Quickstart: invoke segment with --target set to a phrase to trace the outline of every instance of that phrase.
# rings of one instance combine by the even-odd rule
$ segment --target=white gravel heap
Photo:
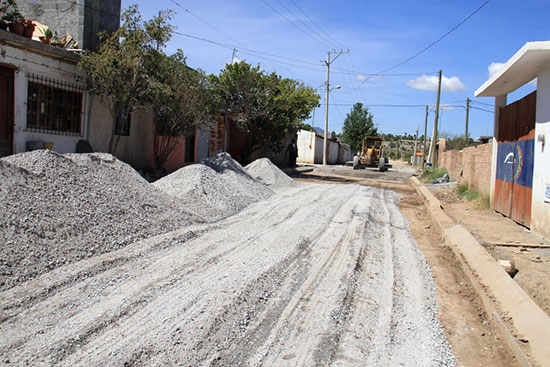
[[[148,183],[131,167],[108,154],[102,153],[61,155],[47,150],[39,150],[15,155],[0,159],[0,289],[4,289],[70,262],[123,247],[134,241],[170,231],[190,223],[199,221],[198,217],[192,214],[180,203]]]
[[[252,203],[265,199],[273,195],[273,191],[264,185],[253,179],[243,168],[239,163],[232,159],[228,153],[221,153],[215,156],[205,159],[198,163],[182,168],[171,174],[157,181],[153,185],[169,194],[180,198],[186,207],[199,215],[207,221],[219,220],[237,213]]]
[[[256,160],[245,167],[245,168],[249,175],[266,185],[275,191],[283,190],[287,188],[296,186],[298,183],[283,172],[267,158],[262,158]]]

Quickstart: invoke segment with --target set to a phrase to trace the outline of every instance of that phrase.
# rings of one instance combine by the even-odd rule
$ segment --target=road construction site
[[[107,154],[58,154],[48,151],[35,151],[0,159],[0,251],[0,365],[60,366],[146,365],[230,366],[234,365],[275,366],[377,366],[530,365],[547,358],[535,322],[545,324],[544,316],[532,318],[535,302],[525,307],[527,298],[511,279],[505,280],[516,295],[493,306],[484,291],[492,292],[492,274],[507,277],[502,269],[493,269],[489,278],[479,278],[464,261],[476,262],[480,255],[463,259],[454,234],[457,230],[443,213],[433,216],[443,206],[414,179],[408,180],[416,171],[408,167],[393,167],[382,180],[376,170],[353,171],[351,167],[316,167],[292,171],[293,180],[265,158],[243,167],[224,153],[179,170],[155,182],[147,182],[129,166]],[[508,295],[498,279],[494,285]]]
[[[198,165],[182,168],[195,174],[178,172],[150,185],[123,163],[108,155],[63,155],[42,151],[0,159],[2,204],[2,283],[0,323],[0,363],[7,365],[225,365],[362,365],[450,366],[456,362],[438,317],[434,283],[429,267],[397,205],[400,197],[395,192],[357,185],[327,185],[295,183],[267,160],[251,164],[246,170],[224,153]],[[55,261],[62,253],[63,261]]]

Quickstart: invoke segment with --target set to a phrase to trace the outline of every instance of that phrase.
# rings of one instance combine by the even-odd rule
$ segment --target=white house
[[[73,53],[2,30],[0,30],[0,84],[2,109],[0,115],[0,156],[26,151],[32,146],[36,148],[38,144],[47,143],[41,146],[52,148],[61,153],[74,152],[78,141],[87,138],[89,134],[88,118],[90,103],[90,98],[85,92],[84,74],[77,67],[79,56]]]
[[[548,145],[550,141],[550,41],[527,43],[495,74],[474,93],[476,97],[495,97],[494,136],[491,188],[491,202],[494,209],[525,225],[543,236],[550,237],[550,149]],[[507,95],[537,77],[537,90],[518,101],[507,103]]]
[[[107,152],[111,136],[113,123],[111,114],[100,98],[86,93],[85,74],[78,66],[80,55],[0,29],[0,157],[30,150],[46,148],[61,153],[74,153],[80,140],[88,141],[94,151]],[[139,169],[151,169],[153,165],[153,141],[160,138],[155,132],[155,121],[153,113],[141,108],[125,118],[116,121],[116,136],[119,142],[113,155]],[[208,128],[198,129],[195,136],[180,140],[174,153],[164,167],[170,171],[194,162],[208,156],[207,148],[209,143]]]

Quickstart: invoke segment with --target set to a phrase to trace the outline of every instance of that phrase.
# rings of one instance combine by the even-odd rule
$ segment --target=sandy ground
[[[441,201],[447,214],[456,222],[462,225],[472,233],[486,248],[496,260],[509,260],[513,261],[518,271],[514,279],[550,317],[550,248],[529,248],[520,244],[545,244],[550,246],[550,240],[538,236],[532,233],[526,228],[518,224],[512,220],[492,210],[477,210],[474,202],[468,202],[459,197],[451,189],[432,187],[432,191]],[[494,246],[499,243],[514,243],[515,247]]]
[[[195,225],[135,243],[119,250],[66,265],[0,293],[0,365],[119,366],[147,365],[218,366],[249,365],[284,366],[423,366],[454,365],[454,359],[437,316],[435,285],[428,266],[410,232],[408,223],[397,207],[398,197],[394,192],[355,185],[326,185],[304,184],[252,205],[240,213],[216,223]]]

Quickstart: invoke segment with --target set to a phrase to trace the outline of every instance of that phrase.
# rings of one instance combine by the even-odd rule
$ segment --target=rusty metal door
[[[497,165],[494,201],[494,209],[503,214],[528,227],[530,227],[534,154],[534,136],[536,109],[536,91],[520,100],[500,109],[499,124],[497,138]]]
[[[13,138],[13,69],[6,68],[0,66],[0,157],[6,156],[12,154]]]

